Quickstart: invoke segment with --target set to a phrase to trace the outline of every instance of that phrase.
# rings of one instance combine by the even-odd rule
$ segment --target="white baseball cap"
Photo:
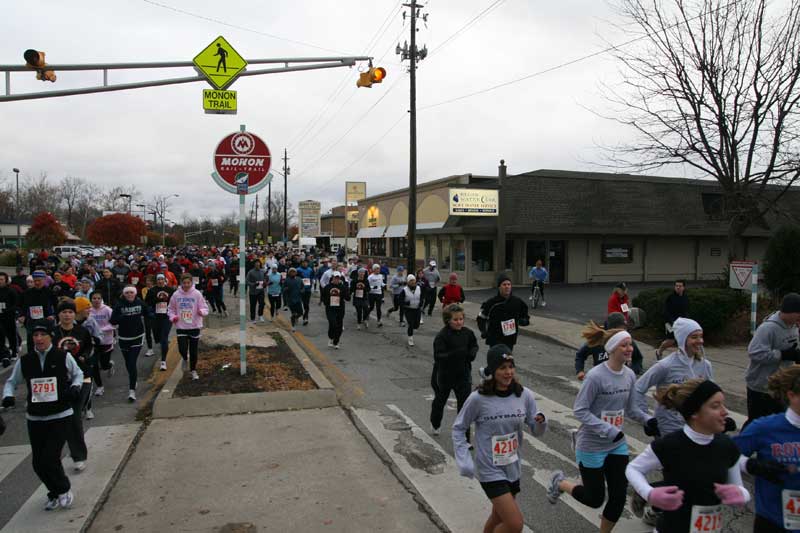
[[[429,262],[429,266],[435,267],[436,265],[436,261],[432,260]]]

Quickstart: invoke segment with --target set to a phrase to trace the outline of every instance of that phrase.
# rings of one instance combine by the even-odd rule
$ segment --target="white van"
[[[53,253],[65,258],[71,257],[79,254],[83,254],[86,252],[81,247],[77,246],[63,245],[65,246],[57,246],[53,248]]]

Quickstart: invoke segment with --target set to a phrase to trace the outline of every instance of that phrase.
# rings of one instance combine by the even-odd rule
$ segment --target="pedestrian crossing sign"
[[[229,86],[241,72],[245,70],[247,63],[227,41],[224,37],[220,36],[194,57],[193,62],[198,73],[206,77],[209,82],[214,88],[222,90]]]

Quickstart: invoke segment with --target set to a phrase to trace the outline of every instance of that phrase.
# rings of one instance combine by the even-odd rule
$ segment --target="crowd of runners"
[[[553,473],[546,497],[555,505],[564,495],[601,511],[599,531],[611,532],[622,515],[631,485],[631,507],[636,515],[660,532],[720,532],[724,529],[722,506],[742,506],[755,498],[755,533],[800,531],[800,353],[797,324],[800,320],[800,294],[787,294],[776,312],[760,325],[749,346],[750,364],[746,372],[748,420],[739,433],[725,406],[725,393],[714,381],[713,366],[705,356],[702,325],[686,316],[685,283],[679,282],[667,305],[669,339],[659,347],[657,361],[645,370],[641,353],[626,328],[630,321],[626,285],[616,286],[604,325],[589,323],[584,330],[585,345],[576,353],[575,370],[581,385],[573,406],[580,428],[571,436],[580,479],[572,481],[559,471]],[[231,295],[238,294],[239,250],[209,248],[125,250],[99,257],[55,258],[42,251],[12,277],[0,272],[0,355],[5,366],[14,365],[4,389],[2,406],[13,407],[17,386],[25,382],[28,428],[36,473],[48,489],[47,510],[71,506],[73,495],[59,455],[67,442],[76,472],[84,470],[88,454],[83,437],[82,418],[94,418],[93,406],[104,394],[103,377],[114,374],[117,346],[129,378],[129,401],[136,401],[138,354],[145,349],[145,357],[160,355],[160,369],[165,371],[172,328],[185,369],[195,380],[200,336],[205,316],[228,316],[223,291],[227,281]],[[452,390],[456,398],[457,416],[451,430],[456,460],[461,475],[476,478],[493,505],[484,532],[521,532],[524,519],[515,498],[521,489],[520,451],[525,425],[535,437],[548,430],[547,414],[538,410],[534,393],[517,381],[513,351],[521,328],[530,326],[529,304],[513,293],[511,281],[505,274],[497,278],[497,293],[481,304],[475,332],[465,325],[464,291],[454,273],[443,279],[434,260],[414,272],[382,263],[265,248],[247,250],[244,285],[249,303],[249,319],[256,324],[284,316],[292,331],[309,324],[313,294],[324,312],[330,349],[341,348],[347,309],[351,306],[356,329],[381,328],[394,312],[412,350],[415,332],[426,319],[442,324],[433,342],[431,433],[439,436],[445,406]],[[653,442],[631,461],[625,433],[627,418],[640,425]],[[473,366],[480,350],[479,337],[486,346],[485,365],[479,369],[480,385],[473,387]],[[547,275],[538,264],[530,275],[542,299]],[[754,496],[743,485],[742,471],[755,478]],[[587,371],[584,364],[591,354],[594,365]],[[651,413],[647,396],[656,399]]]

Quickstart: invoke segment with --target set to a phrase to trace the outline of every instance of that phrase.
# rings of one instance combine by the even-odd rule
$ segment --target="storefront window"
[[[505,270],[513,270],[514,245],[514,240],[506,240],[505,253]]]
[[[440,268],[443,270],[450,270],[451,264],[451,248],[449,239],[443,239],[440,244],[441,244],[441,264]]]
[[[407,247],[407,240],[404,236],[399,238],[390,238],[390,247],[391,257],[404,258],[406,253]]]
[[[372,238],[370,239],[362,239],[362,250],[364,250],[364,255],[375,256],[386,256],[386,239],[382,238]]]
[[[493,240],[473,240],[471,249],[472,253],[471,260],[471,264],[473,269],[478,272],[485,272],[494,270],[493,260],[494,256],[493,245]]]
[[[453,270],[458,271],[465,271],[465,240],[458,239],[453,242],[453,262],[454,260]]]
[[[433,237],[428,239],[429,246],[427,251],[429,251],[428,256],[426,263],[431,260],[437,261],[437,265],[442,262],[439,253],[437,238]]]

